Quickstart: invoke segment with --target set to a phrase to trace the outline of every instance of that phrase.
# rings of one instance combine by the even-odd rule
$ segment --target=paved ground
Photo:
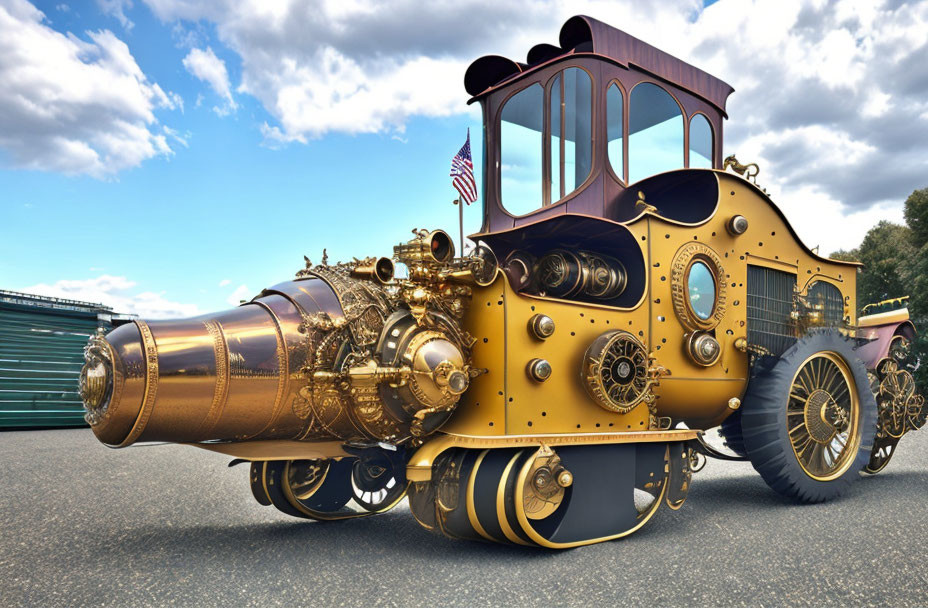
[[[247,467],[228,468],[224,457],[180,446],[136,447],[113,452],[97,443],[88,430],[0,432],[0,606],[143,605],[476,606],[493,605],[857,605],[926,606],[928,594],[928,430],[905,437],[896,458],[882,475],[862,479],[844,499],[826,505],[794,506],[770,492],[748,464],[711,462],[696,478],[688,502],[680,512],[662,511],[642,530],[626,539],[564,552],[552,552],[446,540],[419,528],[404,504],[388,514],[351,522],[320,524],[295,520],[254,503],[247,486]]]

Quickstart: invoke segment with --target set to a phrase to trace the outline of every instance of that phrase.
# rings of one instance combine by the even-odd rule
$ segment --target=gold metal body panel
[[[612,432],[648,428],[648,407],[642,403],[627,414],[612,413],[596,405],[583,389],[580,370],[586,349],[598,335],[610,330],[623,329],[638,337],[658,363],[672,372],[655,387],[657,415],[685,422],[692,428],[711,429],[732,413],[728,400],[743,397],[748,377],[748,354],[734,345],[747,337],[747,264],[795,273],[798,293],[805,294],[812,283],[821,279],[838,287],[845,299],[844,315],[852,325],[855,321],[856,265],[826,260],[809,253],[780,213],[758,188],[735,175],[714,171],[720,189],[715,211],[706,221],[692,226],[660,217],[660,201],[648,199],[657,210],[645,212],[626,225],[643,251],[647,272],[645,299],[631,310],[525,295],[515,292],[502,274],[490,287],[476,288],[464,327],[477,338],[473,364],[490,372],[474,381],[444,431],[455,434],[472,435]],[[686,269],[673,266],[691,262],[693,254],[708,256],[722,272],[716,284],[719,301],[709,322],[697,325],[678,312]],[[698,365],[686,350],[687,335],[694,330],[711,331],[721,346],[721,353],[714,365]],[[551,337],[540,341],[528,327],[534,314],[550,315],[557,327]],[[526,365],[534,358],[547,359],[553,372],[546,382],[534,381],[526,371]],[[750,225],[744,234],[732,235],[726,225],[734,215],[745,215]]]
[[[478,340],[473,348],[474,366],[489,369],[488,373],[473,380],[470,389],[463,396],[453,417],[441,430],[452,434],[481,435],[611,432],[648,429],[648,408],[644,403],[625,414],[606,411],[587,396],[581,379],[581,365],[585,351],[597,336],[611,329],[638,330],[647,325],[646,311],[643,306],[634,311],[618,311],[601,306],[523,296],[514,291],[501,274],[494,284],[485,288],[475,288],[470,310],[465,319],[465,329]],[[532,334],[529,324],[534,314],[546,314],[554,320],[556,327],[554,335],[541,341]],[[526,366],[534,357],[548,360],[553,370],[549,379],[543,382],[532,380]]]

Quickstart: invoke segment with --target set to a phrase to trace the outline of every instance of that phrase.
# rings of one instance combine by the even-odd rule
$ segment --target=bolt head
[[[530,320],[529,326],[532,334],[539,339],[544,340],[552,336],[555,330],[555,324],[552,318],[546,315],[540,314],[535,314]]]
[[[553,370],[549,362],[544,359],[532,359],[528,365],[528,373],[533,380],[540,382],[546,381],[551,375]]]

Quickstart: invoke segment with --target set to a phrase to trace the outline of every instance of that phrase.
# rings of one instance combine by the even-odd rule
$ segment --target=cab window
[[[608,87],[606,98],[607,130],[607,155],[613,171],[619,179],[624,179],[624,152],[623,148],[624,138],[623,111],[624,100],[622,92],[617,84],[613,83]]]
[[[711,127],[709,122],[703,114],[695,114],[690,122],[689,145],[689,168],[713,168],[713,136]]]
[[[635,182],[652,175],[684,166],[684,120],[680,107],[671,95],[661,87],[651,83],[640,83],[631,91],[629,106],[629,182]]]
[[[500,193],[503,204],[509,212],[515,215],[523,215],[538,208],[542,199],[543,189],[542,157],[544,105],[544,90],[540,84],[534,84],[510,97],[502,110],[500,134]]]
[[[578,68],[567,68],[552,79],[550,90],[550,109],[549,114],[550,128],[550,187],[548,199],[549,203],[556,202],[572,192],[585,181],[591,170],[592,164],[592,139],[591,135],[592,121],[592,82],[587,72]]]
[[[500,197],[505,210],[514,215],[523,215],[560,200],[572,193],[585,182],[592,169],[592,80],[588,73],[580,68],[570,67],[559,72],[549,80],[545,87],[538,83],[533,84],[510,97],[502,108],[500,122]],[[544,140],[544,133],[550,133],[548,140]]]

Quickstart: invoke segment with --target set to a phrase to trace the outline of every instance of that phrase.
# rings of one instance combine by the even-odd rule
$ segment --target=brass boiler
[[[414,286],[393,282],[393,262],[387,258],[370,259],[347,265],[308,265],[295,279],[267,289],[251,301],[231,310],[182,320],[132,322],[92,339],[87,346],[80,384],[87,420],[100,441],[118,448],[140,441],[200,442],[215,440],[284,439],[295,440],[370,439],[399,443],[436,429],[446,420],[470,381],[470,343],[457,326],[464,304],[453,297],[443,296],[444,305],[417,310],[415,299],[435,288],[469,297],[468,289],[429,284],[439,279],[427,272],[454,258],[448,234],[439,231],[419,234],[405,248],[421,258],[409,262],[427,277]]]

